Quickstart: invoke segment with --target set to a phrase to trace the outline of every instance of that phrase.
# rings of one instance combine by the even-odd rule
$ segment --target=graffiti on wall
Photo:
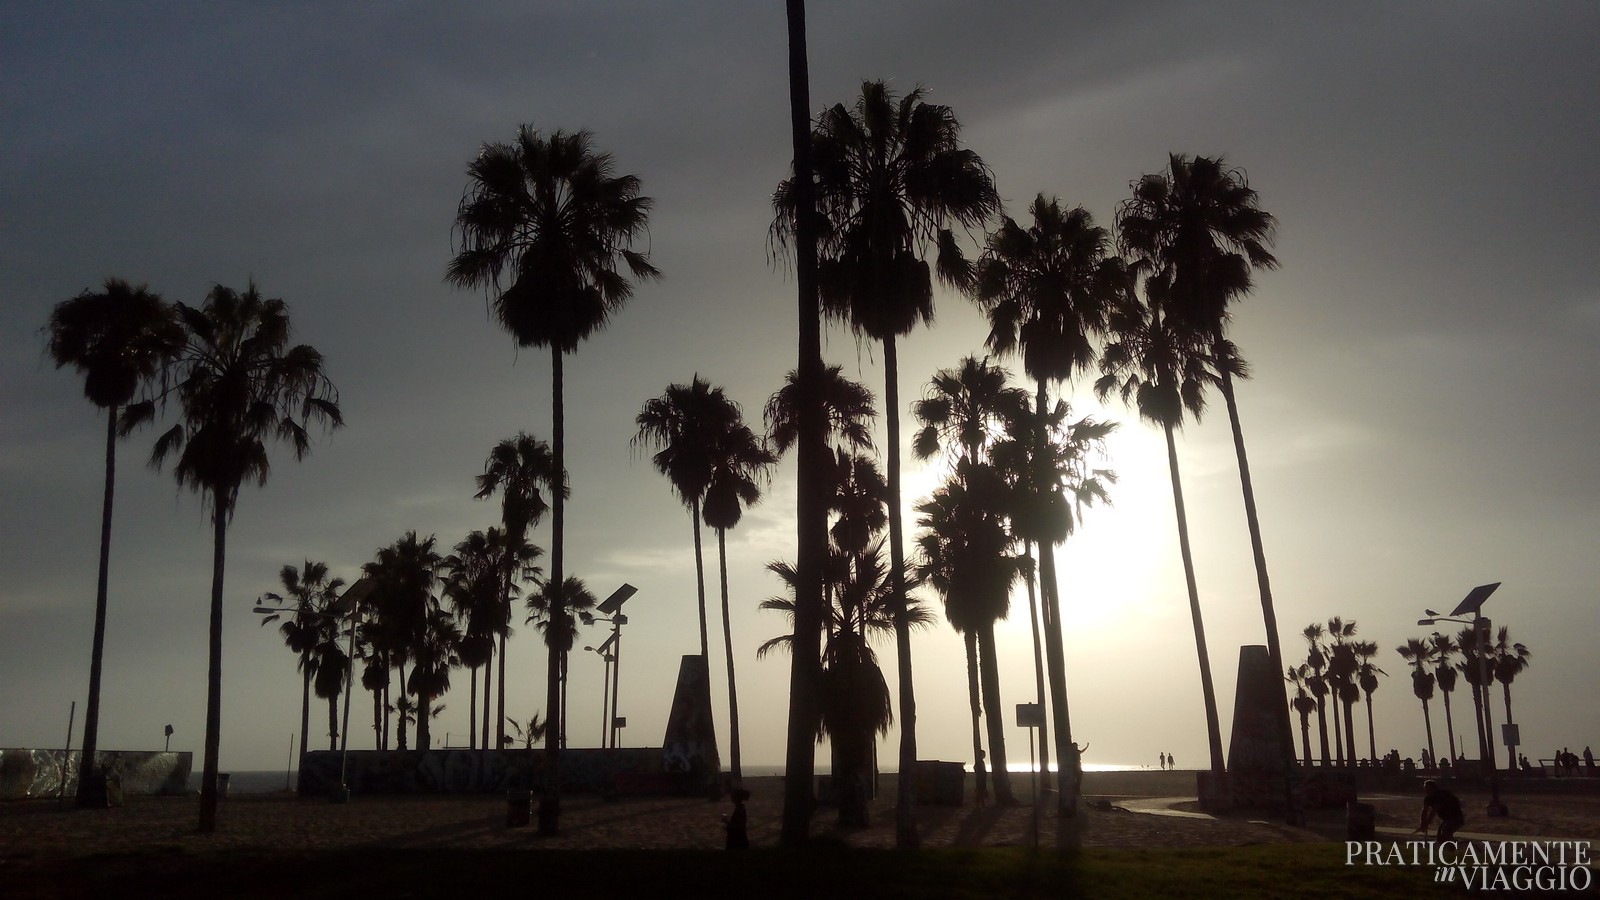
[[[494,793],[537,788],[545,770],[545,750],[515,750],[349,751],[345,782],[355,794],[461,793]],[[561,750],[561,789],[575,793],[610,793],[618,775],[657,774],[662,771],[661,748],[632,748],[610,749],[581,748]],[[297,787],[301,794],[331,793],[340,784],[341,754],[337,751],[311,751],[303,758]]]
[[[11,800],[55,797],[75,793],[80,757],[79,751],[45,750],[22,748],[0,748],[0,799]],[[124,794],[182,794],[187,792],[192,763],[192,753],[171,751],[113,751],[96,751],[95,765],[118,778]]]

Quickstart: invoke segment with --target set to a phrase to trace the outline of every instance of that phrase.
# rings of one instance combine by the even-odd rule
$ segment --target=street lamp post
[[[584,650],[598,653],[604,662],[602,710],[602,749],[609,747],[609,736],[611,730],[609,726],[610,708],[611,667],[615,660],[614,656],[607,651],[615,639],[615,635],[597,647],[585,645]]]
[[[625,582],[595,609],[602,614],[598,616],[582,611],[579,617],[586,626],[598,621],[610,622],[613,627],[613,635],[606,643],[612,645],[611,692],[612,713],[609,723],[610,747],[620,747],[617,720],[618,697],[620,682],[620,639],[621,627],[629,621],[620,611],[623,604],[637,592],[637,588]]]
[[[1491,792],[1491,801],[1486,811],[1489,817],[1503,817],[1508,815],[1508,808],[1500,799],[1497,766],[1494,748],[1489,687],[1491,683],[1487,651],[1488,647],[1487,633],[1492,623],[1481,614],[1481,606],[1501,584],[1497,582],[1474,588],[1448,616],[1443,616],[1430,609],[1425,610],[1427,617],[1418,620],[1418,626],[1431,626],[1439,622],[1451,622],[1471,626],[1474,630],[1480,674],[1484,738],[1482,750],[1486,754]],[[1474,617],[1469,620],[1458,617],[1468,613]]]
[[[331,798],[336,802],[348,802],[350,793],[347,782],[348,740],[351,695],[353,686],[354,647],[361,602],[375,588],[375,582],[368,578],[363,577],[346,589],[340,597],[324,611],[306,610],[307,614],[330,618],[343,618],[348,620],[349,634],[347,645],[347,667],[344,692],[345,696],[340,738],[341,765],[339,787]],[[276,614],[288,610],[258,605],[252,610],[259,614]]]

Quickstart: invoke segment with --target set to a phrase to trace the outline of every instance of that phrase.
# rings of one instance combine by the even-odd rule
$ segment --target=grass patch
[[[68,897],[139,896],[141,890],[164,897],[416,897],[483,896],[487,890],[582,898],[670,896],[845,897],[898,898],[1127,898],[1306,897],[1353,898],[1460,896],[1461,891],[1434,885],[1430,869],[1344,866],[1343,845],[1328,843],[1183,850],[1087,850],[1072,856],[1014,848],[904,852],[834,848],[805,851],[756,850],[747,853],[617,850],[575,851],[366,850],[293,855],[252,853],[146,854],[98,857],[92,862],[25,865],[6,874],[8,897]]]

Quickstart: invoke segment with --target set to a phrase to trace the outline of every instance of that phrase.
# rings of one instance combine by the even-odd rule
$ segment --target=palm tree
[[[530,613],[527,621],[534,624],[549,648],[560,655],[562,667],[558,675],[563,718],[550,720],[551,727],[558,732],[556,739],[561,747],[565,747],[565,709],[567,672],[566,665],[567,655],[574,643],[578,619],[587,624],[593,623],[590,612],[599,602],[580,578],[569,576],[562,582],[560,590],[556,590],[553,582],[542,583],[540,590],[528,596],[527,607]]]
[[[717,532],[725,654],[727,666],[730,715],[730,764],[735,786],[742,782],[742,772],[738,708],[727,571],[726,533],[741,521],[744,508],[755,505],[761,498],[761,485],[770,478],[770,469],[776,460],[760,438],[743,421],[737,421],[725,432],[715,436],[711,479],[707,488],[702,514],[705,523]]]
[[[328,723],[329,751],[337,750],[340,735],[337,712],[338,698],[342,695],[351,663],[341,639],[341,629],[334,628],[325,632],[313,651],[315,672],[313,690],[316,696],[328,702]]]
[[[1419,638],[1408,638],[1406,644],[1396,647],[1396,652],[1413,667],[1412,678],[1414,695],[1420,700],[1424,715],[1429,757],[1437,766],[1437,755],[1431,725],[1429,702],[1434,697],[1435,677],[1427,665],[1435,659],[1435,650],[1427,640]]]
[[[490,452],[482,474],[478,476],[476,498],[484,500],[498,492],[501,496],[503,534],[499,607],[495,631],[499,639],[497,716],[497,748],[506,744],[505,682],[506,642],[511,630],[511,598],[516,595],[518,577],[530,577],[528,570],[531,560],[542,552],[528,542],[528,533],[549,507],[544,497],[548,493],[556,503],[568,494],[564,473],[557,465],[555,455],[546,443],[520,431],[515,437],[500,441]],[[559,481],[562,490],[554,490]]]
[[[454,547],[455,552],[443,561],[446,580],[443,592],[464,632],[457,651],[462,663],[472,671],[471,696],[469,703],[469,748],[478,746],[478,721],[482,723],[482,747],[489,749],[490,662],[495,658],[495,639],[509,634],[509,603],[503,602],[505,585],[504,570],[508,559],[519,578],[536,577],[540,570],[531,564],[541,551],[526,541],[517,549],[508,551],[505,533],[492,525],[486,532],[475,530]],[[482,719],[477,718],[477,677],[479,668],[485,669]],[[511,587],[518,590],[513,579]]]
[[[1114,392],[1127,404],[1136,405],[1141,418],[1160,426],[1165,433],[1180,547],[1196,643],[1206,717],[1212,776],[1220,782],[1225,772],[1217,710],[1188,534],[1188,525],[1176,448],[1175,431],[1182,426],[1185,410],[1198,419],[1204,408],[1203,393],[1209,360],[1193,338],[1176,328],[1167,314],[1170,274],[1136,264],[1132,272],[1143,271],[1147,303],[1129,295],[1111,316],[1110,330],[1114,336],[1104,349],[1100,365],[1105,374],[1095,384],[1096,393],[1103,398]]]
[[[1494,677],[1492,673],[1493,663],[1489,656],[1493,649],[1486,646],[1482,648],[1490,652],[1480,654],[1478,634],[1472,625],[1462,629],[1456,637],[1456,643],[1463,660],[1455,667],[1472,687],[1475,720],[1478,734],[1480,759],[1483,766],[1488,767],[1492,737],[1488,724],[1489,700],[1488,691],[1492,685]],[[1490,669],[1486,677],[1484,668]]]
[[[1379,651],[1377,641],[1364,641],[1355,643],[1354,651],[1358,660],[1357,677],[1360,688],[1365,696],[1369,730],[1369,759],[1374,766],[1380,761],[1376,750],[1375,735],[1373,727],[1372,695],[1379,686],[1378,675],[1387,676],[1386,672],[1374,664],[1373,660]]]
[[[1451,658],[1461,651],[1452,637],[1435,632],[1430,637],[1435,679],[1444,703],[1447,720],[1447,738],[1450,750],[1450,760],[1452,767],[1458,757],[1450,703],[1450,696],[1457,684],[1457,671]]]
[[[1330,641],[1326,677],[1336,704],[1342,704],[1344,708],[1342,727],[1339,715],[1339,706],[1335,705],[1335,740],[1338,750],[1340,765],[1355,766],[1356,758],[1353,731],[1353,704],[1359,697],[1359,688],[1356,681],[1359,664],[1355,652],[1356,621],[1344,622],[1341,617],[1332,617],[1327,624],[1327,631]]]
[[[278,573],[286,595],[269,592],[263,595],[264,599],[280,605],[292,601],[293,617],[284,621],[279,629],[289,649],[299,657],[298,667],[302,675],[302,695],[300,759],[306,755],[309,723],[309,702],[313,679],[320,679],[321,670],[318,650],[327,643],[331,633],[337,645],[338,620],[329,615],[329,610],[345,583],[341,578],[328,579],[328,569],[325,563],[306,560],[302,570],[287,564]],[[270,613],[260,621],[263,626],[279,619],[279,613]]]
[[[875,417],[874,396],[865,386],[842,375],[842,366],[830,365],[824,371],[819,392],[826,427],[825,434],[834,434],[845,445],[858,449],[872,449],[871,420]],[[799,435],[801,411],[799,377],[797,371],[791,370],[781,388],[771,396],[764,410],[769,442],[775,454],[780,456],[796,445]]]
[[[524,124],[511,144],[487,143],[468,168],[469,180],[455,219],[457,251],[449,266],[446,279],[456,286],[484,288],[494,320],[511,332],[518,345],[552,349],[552,462],[563,490],[553,492],[550,579],[559,584],[563,579],[565,464],[563,358],[608,321],[632,295],[633,285],[623,268],[635,279],[660,277],[645,253],[632,250],[630,245],[645,232],[652,200],[640,194],[640,180],[634,175],[616,176],[610,155],[596,152],[588,131],[541,133]],[[539,833],[549,835],[559,831],[559,757],[556,730],[545,732],[547,767],[539,814]],[[553,656],[547,665],[549,721],[559,721],[558,695],[561,661]]]
[[[1325,629],[1321,623],[1313,622],[1305,627],[1301,632],[1308,645],[1307,665],[1311,670],[1306,682],[1315,698],[1319,724],[1321,763],[1324,767],[1331,765],[1326,714],[1326,699],[1329,693],[1329,687],[1323,673],[1327,660],[1323,644]]]
[[[153,410],[149,402],[133,403],[134,395],[154,378],[183,345],[183,333],[174,309],[143,286],[135,287],[120,279],[107,279],[100,294],[88,290],[55,306],[45,329],[49,334],[47,351],[57,368],[71,365],[84,376],[84,393],[89,401],[107,412],[105,479],[90,674],[76,797],[79,806],[94,803],[88,793],[98,744],[99,711],[107,605],[111,527],[114,493],[116,440],[149,419]]]
[[[1312,766],[1312,756],[1309,729],[1309,717],[1311,712],[1317,710],[1318,704],[1308,691],[1310,686],[1311,669],[1308,664],[1304,663],[1286,668],[1286,680],[1296,688],[1296,695],[1291,701],[1291,706],[1300,716],[1305,765]]]
[[[1258,197],[1242,169],[1229,169],[1223,159],[1170,154],[1167,171],[1142,177],[1134,186],[1134,197],[1120,210],[1119,221],[1123,242],[1135,256],[1169,275],[1169,314],[1181,329],[1191,330],[1211,345],[1210,359],[1229,414],[1236,451],[1269,651],[1274,668],[1284,668],[1253,490],[1233,385],[1233,375],[1246,376],[1245,366],[1233,345],[1224,338],[1230,305],[1251,291],[1253,269],[1276,269],[1277,261],[1269,250],[1275,218],[1257,206]]]
[[[653,448],[652,462],[657,470],[668,478],[679,498],[690,511],[694,542],[701,656],[710,664],[701,534],[701,505],[711,481],[716,437],[731,429],[739,417],[738,407],[728,398],[722,388],[713,386],[696,374],[689,385],[671,383],[662,396],[646,401],[636,418],[638,430],[631,443],[636,452],[641,445]]]
[[[1492,676],[1502,685],[1507,724],[1513,723],[1510,695],[1511,686],[1517,675],[1526,670],[1531,664],[1531,652],[1523,643],[1510,641],[1508,628],[1502,625],[1497,631],[1497,639],[1493,647],[1494,657],[1492,668]],[[1514,745],[1508,749],[1508,770],[1514,769],[1516,764],[1516,749]]]
[[[445,561],[435,550],[435,537],[419,539],[415,531],[408,531],[402,538],[378,551],[375,560],[362,566],[364,574],[375,582],[371,596],[379,648],[386,657],[386,665],[396,669],[402,694],[419,693],[416,710],[431,710],[431,697],[423,697],[417,689],[433,687],[432,674],[415,681],[406,674],[406,665],[438,667],[441,652],[433,635],[437,625],[430,617],[440,606],[434,594]],[[406,719],[403,715],[398,722],[398,749],[407,749]],[[426,740],[427,716],[419,715],[419,744]],[[419,749],[429,749],[425,743]]]
[[[950,227],[980,227],[1001,208],[991,173],[976,154],[960,146],[960,125],[949,108],[923,102],[924,90],[918,87],[899,99],[882,81],[865,83],[853,109],[838,104],[820,113],[813,133],[814,179],[821,227],[817,283],[824,309],[832,316],[847,319],[859,336],[882,342],[884,350],[887,476],[891,492],[889,544],[893,593],[897,607],[904,606],[905,574],[900,488],[898,365],[896,339],[932,319],[932,273],[923,258],[934,244],[940,248],[941,278],[954,279],[955,242]],[[915,707],[908,626],[897,627],[901,733],[900,772],[914,772],[916,757]],[[919,843],[914,814],[914,779],[902,778],[897,813],[897,847],[914,847]],[[799,201],[793,180],[780,185],[774,199],[777,212],[774,230],[784,240],[796,235]]]
[[[214,541],[213,568],[208,647],[207,713],[199,827],[204,834],[215,831],[217,802],[216,779],[220,744],[222,604],[227,529],[237,505],[240,486],[250,477],[263,486],[270,471],[267,444],[274,439],[287,442],[298,461],[310,450],[309,421],[314,417],[330,429],[343,425],[334,387],[324,373],[322,355],[309,345],[289,346],[290,326],[287,307],[283,300],[263,298],[252,282],[243,293],[217,284],[199,309],[176,304],[186,332],[186,344],[178,359],[176,391],[183,420],[162,435],[155,444],[151,464],[158,466],[169,456],[177,456],[173,472],[178,482],[201,494],[211,510]]]
[[[413,665],[407,684],[408,690],[417,697],[416,705],[419,710],[428,710],[431,714],[418,717],[417,743],[420,750],[431,750],[431,719],[442,706],[436,708],[432,702],[450,689],[450,669],[462,663],[458,654],[461,632],[452,615],[438,605],[435,598],[424,618],[411,654]]]
[[[1005,486],[995,469],[979,462],[963,460],[952,478],[916,509],[922,515],[917,524],[926,530],[917,542],[922,558],[916,572],[944,598],[947,617],[959,632],[976,634],[981,657],[979,666],[997,803],[1014,803],[1006,762],[994,626],[1008,615],[1010,589],[1023,570],[1022,560],[1011,552],[1012,537],[1005,524]]]
[[[1002,437],[1005,423],[1027,408],[1027,392],[1008,386],[1008,372],[986,360],[968,356],[954,369],[939,370],[929,384],[924,398],[913,405],[913,413],[923,426],[913,440],[913,454],[924,460],[946,450],[952,458],[954,480],[917,510],[924,515],[918,525],[929,530],[919,541],[924,558],[922,578],[937,588],[944,583],[947,619],[966,637],[970,682],[975,668],[982,683],[983,702],[972,702],[975,725],[979,706],[986,706],[996,797],[1002,803],[1014,802],[1007,770],[993,632],[995,622],[1008,616],[1010,583],[1025,570],[1007,548],[1012,539],[1005,522],[1010,491],[997,471],[987,464],[989,447]],[[999,568],[1007,569],[1003,596],[976,588],[998,588]],[[983,664],[976,662],[980,644],[983,651]],[[974,740],[975,761],[982,747]],[[949,571],[971,566],[970,572]]]
[[[1071,730],[1061,629],[1060,592],[1054,561],[1054,545],[1070,531],[1070,520],[1049,466],[1049,437],[1042,431],[1051,415],[1050,385],[1068,383],[1094,361],[1093,337],[1105,331],[1107,311],[1115,296],[1120,265],[1111,252],[1110,237],[1082,207],[1063,210],[1059,200],[1038,195],[1029,208],[1031,223],[1026,228],[1007,216],[989,238],[966,286],[986,313],[990,324],[988,347],[999,355],[1019,354],[1025,371],[1035,382],[1034,434],[1016,434],[1034,469],[1021,474],[1032,487],[1018,495],[1040,508],[1018,532],[1039,550],[1037,574],[1057,757],[1061,773],[1076,773],[1082,768]],[[1081,788],[1075,780],[1058,793],[1060,815],[1074,817]],[[1060,833],[1070,842],[1076,835],[1068,828]]]

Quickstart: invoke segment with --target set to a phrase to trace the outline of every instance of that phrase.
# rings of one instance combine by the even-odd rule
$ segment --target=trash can
[[[1375,836],[1375,808],[1373,804],[1351,801],[1346,804],[1347,816],[1347,840],[1356,841],[1374,840]]]

